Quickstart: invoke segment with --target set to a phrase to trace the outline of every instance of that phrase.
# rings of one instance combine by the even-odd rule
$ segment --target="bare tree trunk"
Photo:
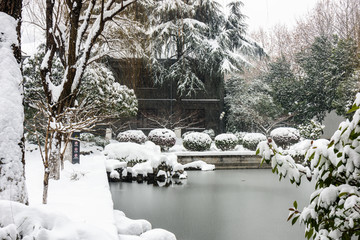
[[[49,177],[50,175],[49,168],[47,167],[45,167],[43,183],[43,204],[47,204],[48,192]]]
[[[59,133],[55,133],[53,136],[51,149],[49,157],[49,164],[50,178],[53,179],[58,180],[60,179],[60,175],[61,159],[61,134]]]

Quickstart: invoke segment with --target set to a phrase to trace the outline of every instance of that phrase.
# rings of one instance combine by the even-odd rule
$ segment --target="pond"
[[[297,200],[300,209],[309,202],[309,197],[314,188],[312,183],[308,183],[306,179],[299,188],[292,184],[286,179],[279,182],[277,176],[268,169],[260,169],[252,170],[219,170],[208,172],[192,171],[188,172],[188,179],[183,181],[181,185],[173,184],[169,187],[153,187],[152,185],[132,183],[110,183],[114,204],[114,208],[124,211],[129,218],[136,219],[145,219],[151,222],[154,228],[162,228],[174,233],[178,240],[288,240],[304,240],[304,226],[297,223],[293,226],[287,221],[288,213],[288,208],[292,206],[293,201]]]

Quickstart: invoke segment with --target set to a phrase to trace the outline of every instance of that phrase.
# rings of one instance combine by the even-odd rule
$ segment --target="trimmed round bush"
[[[232,150],[236,147],[238,143],[238,138],[233,134],[230,133],[226,134],[221,134],[215,137],[215,143],[216,147],[222,150],[223,151]]]
[[[205,133],[196,132],[192,132],[192,133],[186,135],[183,140],[183,145],[187,150],[194,151],[204,151],[209,150],[211,145],[212,141],[209,135]]]
[[[287,127],[280,127],[271,131],[270,135],[273,140],[274,140],[276,144],[280,146],[284,149],[289,146],[295,143],[299,142],[300,138],[300,133],[298,129]]]
[[[120,142],[131,142],[141,144],[145,143],[145,142],[147,139],[146,135],[140,130],[126,130],[128,131],[120,132],[117,136],[117,140]]]
[[[258,133],[246,133],[243,139],[243,146],[248,149],[254,151],[256,150],[258,144],[262,141],[268,140],[264,134]]]
[[[154,129],[151,131],[150,132],[148,136],[148,140],[152,141],[154,143],[159,146],[160,146],[163,151],[167,151],[170,147],[174,146],[176,142],[176,137],[175,133],[171,130],[165,128],[163,129]]]

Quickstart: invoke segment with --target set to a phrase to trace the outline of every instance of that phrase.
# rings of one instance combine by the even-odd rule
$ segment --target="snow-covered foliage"
[[[274,140],[276,144],[280,146],[284,149],[290,145],[296,143],[300,140],[300,134],[299,130],[294,128],[288,127],[280,127],[275,129],[270,132],[270,137]]]
[[[225,87],[227,94],[225,97],[225,103],[227,104],[229,111],[227,115],[227,129],[232,132],[241,131],[249,131],[247,132],[259,131],[265,133],[285,115],[283,109],[276,104],[273,98],[270,94],[271,90],[270,86],[259,77],[257,76],[252,76],[251,80],[239,75],[235,75],[226,80]]]
[[[212,141],[209,135],[205,133],[196,132],[192,132],[192,133],[186,135],[183,140],[183,146],[187,149],[191,151],[204,151],[209,150],[211,145]]]
[[[148,135],[148,140],[151,141],[157,145],[161,147],[162,150],[166,151],[171,147],[175,145],[176,141],[176,137],[175,133],[171,130],[165,128],[161,129],[152,129]]]
[[[116,82],[112,72],[103,64],[92,63],[87,68],[82,81],[83,83],[80,88],[79,101],[83,105],[91,105],[95,108],[102,110],[102,113],[112,117],[117,117],[127,115],[136,115],[138,108],[138,103],[133,89],[129,89],[126,85],[121,85],[117,82]]]
[[[260,133],[247,133],[243,138],[243,146],[248,149],[254,151],[256,150],[258,144],[262,141],[266,140],[266,136]]]
[[[235,134],[231,134],[227,133],[229,134],[221,134],[216,136],[215,139],[215,143],[216,147],[224,151],[229,150],[231,150],[235,149],[235,148],[238,143],[238,139]]]
[[[323,133],[323,129],[326,127],[319,122],[314,120],[310,120],[307,124],[302,124],[298,127],[300,134],[301,137],[307,139],[316,140],[320,138]]]
[[[155,82],[161,83],[165,81],[177,81],[178,92],[182,95],[189,95],[199,90],[204,90],[205,85],[202,78],[205,76],[213,76],[220,73],[238,71],[243,65],[248,63],[246,56],[255,55],[260,48],[251,40],[245,35],[246,29],[244,22],[244,16],[241,11],[242,4],[234,4],[230,6],[231,11],[227,18],[217,1],[207,0],[203,1],[193,0],[188,1],[176,0],[171,1],[165,0],[160,1],[156,1],[153,7],[148,9],[150,18],[150,28],[148,32],[151,42],[149,43],[151,50],[151,65]],[[167,61],[160,61],[157,59],[167,59]]]
[[[310,181],[313,177],[316,181],[315,190],[310,197],[310,203],[301,211],[297,209],[297,203],[294,201],[294,207],[290,209],[290,214],[289,219],[293,218],[293,224],[298,220],[306,225],[306,237],[316,239],[349,239],[359,235],[360,215],[360,193],[359,189],[360,185],[360,136],[360,93],[358,93],[352,108],[350,111],[355,112],[351,121],[347,120],[341,123],[338,129],[331,138],[330,141],[322,139],[314,141],[307,147],[304,164],[296,164],[293,158],[289,155],[285,155],[280,153],[276,145],[271,141],[265,141],[260,143],[257,151],[263,158],[263,162],[271,163],[274,172],[280,175],[280,179],[287,176],[292,183],[300,185],[302,176],[306,176]]]
[[[128,131],[120,132],[117,136],[117,140],[120,142],[132,142],[140,144],[145,143],[145,142],[147,139],[146,135],[140,130],[126,130]]]
[[[16,27],[18,22],[12,17],[0,11],[0,83],[1,87],[0,92],[0,177],[0,199],[10,200],[23,203],[27,203],[27,193],[25,183],[23,159],[23,151],[24,143],[22,142],[23,132],[24,113],[23,104],[22,73],[21,75],[20,65],[15,58],[13,53],[12,46],[18,46]],[[14,225],[13,227],[8,230],[14,230]]]

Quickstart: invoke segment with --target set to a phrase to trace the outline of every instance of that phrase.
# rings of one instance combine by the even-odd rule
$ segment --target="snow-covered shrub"
[[[298,142],[300,139],[300,135],[299,130],[295,129],[296,128],[284,127],[280,127],[271,131],[270,135],[273,140],[274,140],[276,144],[280,146],[284,149],[289,146],[293,144]]]
[[[258,133],[248,133],[244,136],[243,141],[243,146],[248,149],[254,151],[256,150],[257,146],[261,141],[265,141],[266,140],[266,136],[264,134]]]
[[[97,146],[99,146],[104,147],[110,143],[110,141],[101,137],[97,136],[95,138],[94,136],[94,141]]]
[[[145,142],[147,139],[146,135],[140,130],[126,130],[128,131],[120,132],[117,136],[117,140],[120,142],[132,142],[140,144],[145,143]]]
[[[95,137],[94,134],[90,133],[81,133],[80,136],[80,140],[83,141],[89,142],[93,142],[95,141]]]
[[[211,138],[212,139],[216,138],[215,137],[215,131],[212,129],[207,129],[202,132],[208,134]]]
[[[318,122],[314,120],[312,120],[307,123],[308,124],[303,124],[298,127],[299,128],[300,136],[306,139],[316,140],[320,138],[323,133],[323,130],[325,126]]]
[[[243,140],[244,136],[249,132],[235,132],[235,135],[238,139],[238,144],[243,145]]]
[[[306,177],[309,181],[314,180],[315,189],[311,196],[309,205],[299,210],[296,200],[289,212],[289,221],[291,218],[293,224],[298,220],[306,226],[305,231],[305,236],[309,239],[358,239],[360,222],[360,190],[359,192],[360,182],[359,176],[360,168],[360,155],[359,151],[360,139],[360,93],[358,93],[354,104],[348,113],[355,112],[351,121],[348,119],[340,124],[338,129],[333,135],[330,140],[321,139],[310,142],[305,148],[305,164],[297,164],[292,157],[281,152],[272,141],[265,141],[260,143],[257,153],[263,157],[262,162],[271,163],[273,172],[279,175],[280,180],[283,178],[289,178],[290,182],[300,186],[302,177]]]
[[[159,146],[160,146],[163,151],[167,151],[170,147],[174,146],[176,142],[176,137],[175,133],[171,130],[165,128],[163,129],[155,129],[151,131],[150,132],[148,136],[148,140],[152,141],[154,143]]]
[[[205,133],[194,132],[185,136],[185,137],[183,140],[183,145],[187,150],[194,151],[202,151],[209,150],[211,145],[212,141],[209,135]]]
[[[229,134],[229,133],[227,134],[221,134],[215,137],[215,143],[216,147],[224,151],[229,150],[233,150],[236,146],[238,143],[238,138],[233,134]]]

